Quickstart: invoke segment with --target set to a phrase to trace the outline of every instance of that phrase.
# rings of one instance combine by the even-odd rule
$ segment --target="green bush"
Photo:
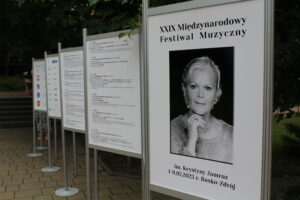
[[[283,199],[286,200],[300,200],[300,184],[292,186],[287,187],[287,188],[284,192]]]
[[[299,154],[300,154],[300,125],[295,124],[291,123],[288,123],[285,125],[287,129],[289,134],[286,134],[283,138],[287,150],[292,153]]]
[[[273,148],[272,152],[273,156],[272,161],[273,161],[272,166],[272,173],[275,177],[286,175],[295,176],[293,175],[300,176],[300,161],[299,157],[300,149],[300,117],[292,117],[290,118],[285,118],[279,122],[273,121]]]
[[[24,90],[24,81],[23,77],[19,76],[10,76],[12,77],[1,76],[0,79],[0,91],[19,91]]]

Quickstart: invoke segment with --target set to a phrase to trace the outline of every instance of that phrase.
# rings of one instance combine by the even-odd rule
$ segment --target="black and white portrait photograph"
[[[213,48],[169,51],[170,76],[170,153],[185,156],[228,164],[233,164],[233,153],[234,126],[233,121],[234,101],[234,47],[222,47],[218,48]]]

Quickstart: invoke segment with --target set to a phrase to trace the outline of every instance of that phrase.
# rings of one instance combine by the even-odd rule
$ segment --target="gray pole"
[[[36,154],[36,131],[35,116],[35,112],[33,109],[33,154]]]
[[[55,149],[54,153],[55,155],[54,156],[56,161],[57,159],[57,126],[56,119],[54,119],[54,149],[55,147],[54,151]]]
[[[149,159],[148,136],[148,82],[147,49],[147,26],[148,12],[149,1],[147,0],[143,0],[142,24],[142,34],[140,34],[141,40],[141,53],[142,51],[141,60],[141,73],[140,71],[141,77],[141,109],[142,137],[142,188],[143,200],[150,200],[151,198],[150,188],[149,183],[150,183],[149,176]]]
[[[77,160],[77,156],[76,141],[76,134],[73,130],[72,134],[73,138],[73,153],[74,169],[74,175],[77,176],[78,176]]]
[[[36,151],[36,131],[35,116],[35,112],[33,109],[33,152],[35,155]]]
[[[86,193],[87,197],[87,200],[91,200],[91,186],[90,167],[90,156],[89,151],[88,130],[88,116],[86,113],[85,118],[85,141],[86,159],[86,179],[87,189]],[[83,55],[84,63],[84,89],[85,97],[87,97],[87,77],[87,72],[86,65],[87,67],[86,54],[86,42],[87,30],[85,27],[83,30],[83,48],[84,57]],[[87,114],[87,100],[85,100],[85,111]]]
[[[62,129],[62,143],[63,159],[64,174],[64,178],[65,190],[68,190],[68,182],[67,167],[66,156],[65,141],[65,132],[63,128]]]
[[[262,183],[261,190],[263,191],[261,195],[261,199],[266,200],[271,200],[271,171],[272,165],[271,167],[272,161],[272,120],[273,114],[272,116],[273,102],[273,78],[274,56],[274,14],[275,0],[265,0],[265,45],[264,56],[265,60],[264,79],[264,111],[263,115],[264,122],[263,120],[264,128],[263,148],[262,167]]]
[[[98,162],[97,164],[98,158],[98,154],[96,153],[98,153],[97,149],[94,149],[94,175],[95,181],[94,179],[95,183],[95,200],[99,200],[98,195],[99,195],[98,184],[98,167],[97,169],[98,164],[97,166]]]
[[[51,153],[52,155],[51,150],[51,129],[50,131],[51,127],[51,120],[49,117],[47,121],[48,123],[48,132],[47,130],[48,138],[48,155],[49,167],[52,168],[52,160]]]

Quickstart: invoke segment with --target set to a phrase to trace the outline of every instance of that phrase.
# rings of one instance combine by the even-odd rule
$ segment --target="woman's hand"
[[[188,142],[186,147],[185,148],[186,151],[191,155],[196,156],[196,145],[198,138],[198,131],[201,132],[201,130],[206,129],[206,123],[201,116],[197,115],[198,114],[194,114],[190,116],[187,121],[188,129]]]

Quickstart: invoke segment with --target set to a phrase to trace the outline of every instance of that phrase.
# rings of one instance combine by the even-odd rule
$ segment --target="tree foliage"
[[[141,24],[142,0],[132,0],[27,0],[1,0],[1,14],[0,21],[2,29],[0,38],[1,62],[9,62],[13,60],[30,63],[31,57],[42,57],[45,50],[51,53],[57,53],[57,43],[62,41],[63,47],[82,46],[82,28],[88,28],[88,34],[96,34],[120,30],[138,28]],[[285,110],[295,105],[299,104],[300,96],[299,87],[300,69],[299,65],[300,53],[300,31],[300,11],[299,13],[300,0],[287,1],[283,0],[276,0],[275,27],[275,49],[274,94],[274,107]],[[175,3],[182,2],[188,0],[150,0],[150,7],[160,6]]]
[[[300,14],[299,10],[300,6],[300,0],[287,1],[281,0],[276,0],[275,25],[275,49],[274,92],[274,108],[279,108],[282,110],[286,110],[296,105],[300,105],[300,69],[299,65],[300,61]]]

